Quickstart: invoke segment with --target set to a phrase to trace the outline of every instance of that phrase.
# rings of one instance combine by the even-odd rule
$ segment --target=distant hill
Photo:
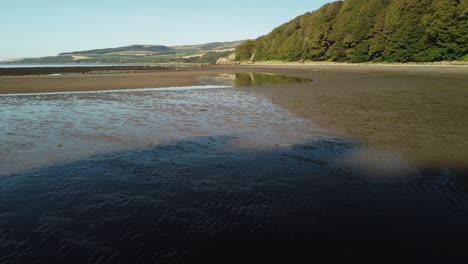
[[[236,60],[266,61],[270,60],[293,61],[307,60],[316,61],[359,62],[431,62],[435,61],[467,59],[468,49],[468,0],[345,0],[324,5],[319,10],[302,15],[275,29],[269,34],[243,44],[236,51]]]
[[[66,52],[59,54],[60,56],[67,55],[74,55],[97,54],[103,54],[116,53],[132,51],[132,52],[141,51],[142,51],[155,54],[171,54],[176,52],[171,48],[166,46],[158,45],[133,45],[131,46],[127,46],[115,48],[98,49],[82,51]]]
[[[217,42],[194,45],[167,46],[159,45],[134,45],[121,47],[97,49],[78,51],[65,52],[61,53],[57,56],[52,56],[36,58],[28,58],[18,59],[1,62],[3,64],[73,64],[77,63],[86,64],[114,64],[137,63],[183,63],[214,63],[218,59],[233,53],[235,49],[246,41],[242,40],[241,41],[223,42]]]
[[[246,41],[235,41],[233,42],[217,42],[199,45],[198,45],[201,49],[206,50],[219,50],[234,49]]]
[[[172,46],[171,48],[175,49],[178,53],[190,51],[193,52],[203,53],[206,52],[221,52],[230,50],[233,51],[239,46],[247,40],[239,40],[241,41],[221,42],[216,42],[194,45],[190,45]]]

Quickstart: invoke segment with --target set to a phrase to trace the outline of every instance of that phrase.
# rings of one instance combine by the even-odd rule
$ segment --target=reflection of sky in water
[[[0,161],[3,173],[9,173],[75,159],[87,158],[95,154],[154,146],[166,142],[200,136],[228,135],[238,138],[237,144],[264,146],[293,143],[304,139],[317,132],[303,121],[274,105],[266,98],[233,88],[208,86],[208,87],[174,88],[147,90],[130,90],[115,92],[104,92],[66,93],[31,95],[0,96],[0,139],[2,143],[0,149]]]

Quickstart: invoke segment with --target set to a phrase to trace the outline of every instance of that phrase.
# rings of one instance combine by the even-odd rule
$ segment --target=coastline
[[[229,66],[219,66],[211,65],[203,67],[197,65],[171,66],[156,68],[150,70],[146,67],[140,67],[114,70],[107,68],[103,71],[82,72],[84,69],[76,69],[78,73],[67,67],[62,75],[62,68],[53,69],[56,74],[42,75],[33,75],[28,71],[38,71],[38,69],[16,69],[20,72],[26,72],[27,75],[18,76],[19,74],[14,75],[0,76],[0,94],[35,93],[78,91],[112,90],[121,89],[156,88],[180,86],[191,86],[204,84],[196,78],[203,76],[231,73],[254,72],[268,72],[296,77],[307,77],[314,80],[318,75],[326,73],[338,75],[343,72],[350,72],[370,74],[379,74],[383,76],[387,74],[399,74],[406,75],[411,74],[436,75],[458,78],[468,74],[468,65],[454,65],[384,64],[358,64],[336,63],[290,63],[286,64],[248,64]]]

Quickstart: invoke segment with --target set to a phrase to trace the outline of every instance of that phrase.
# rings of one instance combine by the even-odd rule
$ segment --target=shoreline
[[[340,66],[400,66],[407,67],[416,66],[420,66],[422,67],[427,66],[431,67],[444,66],[455,66],[468,67],[468,61],[453,61],[431,62],[424,63],[420,62],[397,63],[375,62],[377,63],[371,62],[358,63],[338,62],[317,61],[303,62],[293,62],[271,61],[258,61],[260,62],[248,63],[242,63],[242,65],[281,65],[285,66],[290,65],[302,65],[317,66],[321,65]]]
[[[103,67],[101,71],[94,69],[85,69],[81,67],[49,68],[40,69],[36,68],[21,68],[9,69],[10,71],[25,72],[29,75],[16,75],[0,76],[0,94],[42,93],[53,92],[113,90],[124,89],[157,88],[182,86],[195,86],[204,84],[197,77],[224,74],[255,72],[266,72],[294,77],[304,77],[304,74],[310,76],[310,79],[315,79],[324,74],[330,74],[338,76],[342,73],[373,74],[383,77],[389,75],[410,75],[415,74],[423,76],[431,76],[435,74],[442,77],[453,78],[464,78],[468,72],[468,65],[405,65],[326,63],[310,64],[311,63],[301,64],[254,64],[229,66],[211,65],[205,66],[195,65],[156,67],[133,67],[115,68]],[[39,72],[42,70],[47,71],[53,70],[54,74],[44,75],[31,75],[31,71]]]
[[[59,66],[47,65],[41,66],[31,65],[30,68],[27,64],[25,67],[0,68],[0,76],[38,76],[42,75],[83,74],[108,73],[121,73],[144,72],[169,71],[177,69],[177,67],[175,66],[153,65],[141,66],[130,65],[126,66],[83,66],[79,65],[71,66]]]

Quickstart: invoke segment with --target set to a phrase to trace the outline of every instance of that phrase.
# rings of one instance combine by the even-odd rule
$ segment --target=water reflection
[[[306,83],[311,82],[311,80],[304,78],[293,77],[268,73],[235,73],[233,74],[222,74],[211,76],[207,76],[199,77],[199,80],[205,83],[212,84],[227,85],[231,85],[237,87],[264,86],[267,85],[294,84]]]

